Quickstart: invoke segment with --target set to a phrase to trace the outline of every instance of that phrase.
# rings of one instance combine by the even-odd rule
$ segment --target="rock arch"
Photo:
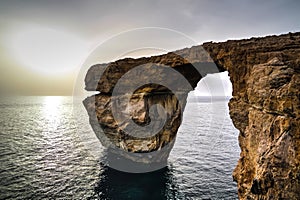
[[[168,65],[182,74],[194,88],[202,77],[191,65],[202,69],[209,68],[214,62],[217,66],[217,72],[228,71],[233,87],[233,97],[229,102],[230,115],[236,128],[240,131],[239,138],[239,143],[241,150],[240,158],[233,174],[234,179],[238,184],[239,199],[300,199],[300,125],[299,116],[300,96],[299,92],[300,84],[300,33],[290,33],[285,35],[239,40],[234,40],[218,43],[211,42],[180,51],[185,53],[189,57],[188,62],[174,52],[163,55],[136,59],[127,58],[107,64],[101,64],[92,66],[87,73],[85,81],[87,90],[93,91],[97,90],[101,93],[88,98],[83,102],[89,114],[91,124],[96,134],[102,129],[106,138],[120,148],[130,152],[154,152],[161,149],[165,144],[171,144],[160,157],[153,157],[145,162],[156,162],[166,160],[173,145],[176,134],[181,122],[180,109],[184,109],[185,100],[188,92],[183,89],[180,94],[183,102],[183,107],[178,107],[178,100],[161,85],[149,85],[136,93],[129,103],[134,108],[131,114],[137,124],[143,125],[149,123],[148,108],[157,103],[162,104],[170,117],[162,131],[154,137],[146,139],[135,139],[123,133],[114,119],[111,110],[111,96],[114,86],[123,74],[136,66],[148,63],[152,63]],[[98,135],[99,139],[106,145],[107,140],[103,140],[103,135]],[[201,53],[203,48],[210,56],[212,60],[207,57],[205,53]],[[162,77],[167,79],[176,84],[172,77]],[[136,157],[131,159],[140,162],[144,162]],[[143,74],[139,74],[138,78],[143,79]],[[104,74],[99,74],[105,68]]]

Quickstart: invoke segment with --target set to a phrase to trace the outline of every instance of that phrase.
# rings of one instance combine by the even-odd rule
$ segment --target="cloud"
[[[72,30],[78,33],[89,37],[100,34],[123,31],[127,29],[148,26],[155,26],[174,29],[185,33],[196,38],[200,42],[204,39],[210,38],[211,40],[220,39],[225,39],[229,36],[234,37],[242,37],[246,35],[253,35],[266,34],[274,32],[292,31],[300,28],[297,21],[300,17],[298,10],[300,2],[295,0],[268,0],[264,1],[252,0],[235,0],[219,1],[213,0],[191,1],[182,1],[178,0],[172,1],[139,1],[135,0],[131,1],[75,1],[9,1],[1,2],[0,11],[2,20],[11,20],[35,23],[39,23],[50,26],[58,26]]]
[[[255,0],[188,0],[184,1],[178,0],[154,1],[126,0],[107,1],[91,0],[84,1],[80,0],[55,0],[47,1],[29,0],[25,1],[10,0],[10,1],[0,1],[0,58],[2,74],[9,74],[10,79],[23,80],[41,81],[40,77],[35,77],[31,75],[26,78],[20,79],[18,73],[13,72],[21,68],[10,55],[3,54],[8,51],[3,44],[4,36],[10,35],[19,28],[25,27],[28,25],[40,25],[64,32],[69,32],[91,44],[97,44],[104,41],[110,37],[124,31],[135,28],[148,27],[159,27],[173,29],[181,32],[191,37],[199,44],[205,41],[223,41],[229,39],[235,39],[249,37],[298,31],[300,30],[300,14],[299,10],[300,6],[300,1],[296,0],[267,0],[263,1]],[[2,88],[13,88],[7,78],[1,78]],[[174,41],[174,48],[182,48],[182,43]],[[121,45],[135,41],[125,40],[119,44]],[[29,85],[28,89],[24,88],[22,90],[29,92],[33,89]],[[53,87],[50,92],[61,89]],[[70,82],[66,83],[71,93]],[[19,81],[19,84],[24,85],[26,81]],[[35,91],[42,91],[42,88],[36,88]],[[45,80],[45,85],[47,85],[49,80]],[[212,84],[217,81],[211,80]]]

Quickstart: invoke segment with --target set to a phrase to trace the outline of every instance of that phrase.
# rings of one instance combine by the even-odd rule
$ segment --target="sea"
[[[171,153],[166,167],[154,172],[139,174],[121,172],[111,168],[105,164],[105,150],[98,141],[92,141],[98,148],[96,153],[91,150],[88,142],[81,136],[86,133],[93,134],[88,124],[84,127],[78,124],[78,118],[87,116],[87,112],[81,112],[80,116],[74,116],[74,105],[72,97],[48,96],[22,96],[17,97],[1,97],[0,108],[0,199],[68,199],[135,200],[216,199],[238,199],[237,192],[237,186],[232,177],[232,173],[239,159],[240,149],[238,145],[238,132],[233,125],[229,115],[228,100],[205,102],[189,100],[184,111],[182,124],[178,131],[176,141]]]

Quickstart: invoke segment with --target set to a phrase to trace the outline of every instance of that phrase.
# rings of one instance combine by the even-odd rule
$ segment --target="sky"
[[[122,46],[133,44],[140,48],[150,46],[144,46],[138,42],[147,40],[152,47],[158,44],[164,44],[164,37],[158,34],[150,38],[141,32],[135,31],[135,37],[123,37],[128,31],[137,30],[147,27],[157,27],[177,34],[193,40],[194,44],[201,44],[207,41],[225,41],[229,39],[238,39],[300,31],[300,1],[296,0],[204,0],[185,1],[179,0],[152,1],[133,0],[129,1],[123,0],[110,1],[72,0],[18,0],[4,1],[0,0],[0,95],[14,94],[21,95],[72,95],[74,86],[82,65],[93,50],[99,45],[118,37],[117,43],[108,42],[106,47],[107,58],[98,58],[97,62],[108,62],[117,57],[114,53]],[[149,55],[182,48],[193,44],[189,42],[182,42],[174,36],[171,46],[163,45],[163,50],[142,50],[130,49],[137,52],[135,56]],[[231,90],[226,73],[218,77],[223,80],[226,94],[230,94]],[[215,77],[211,76],[206,84],[212,83],[212,91]],[[208,94],[202,84],[202,92],[197,94]]]

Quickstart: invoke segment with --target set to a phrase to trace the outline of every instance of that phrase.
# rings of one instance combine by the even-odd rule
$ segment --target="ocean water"
[[[103,161],[105,157],[105,151],[99,146],[99,156],[94,156],[80,136],[82,130],[78,128],[72,114],[72,97],[2,97],[0,103],[0,139],[0,199],[121,199],[155,199],[237,199],[237,188],[232,179],[232,172],[238,160],[240,151],[238,145],[238,132],[233,126],[228,113],[227,101],[222,101],[211,103],[204,103],[191,101],[187,104],[184,114],[184,120],[178,132],[176,142],[169,158],[168,166],[158,171],[142,174],[131,174],[117,171],[106,166]]]

